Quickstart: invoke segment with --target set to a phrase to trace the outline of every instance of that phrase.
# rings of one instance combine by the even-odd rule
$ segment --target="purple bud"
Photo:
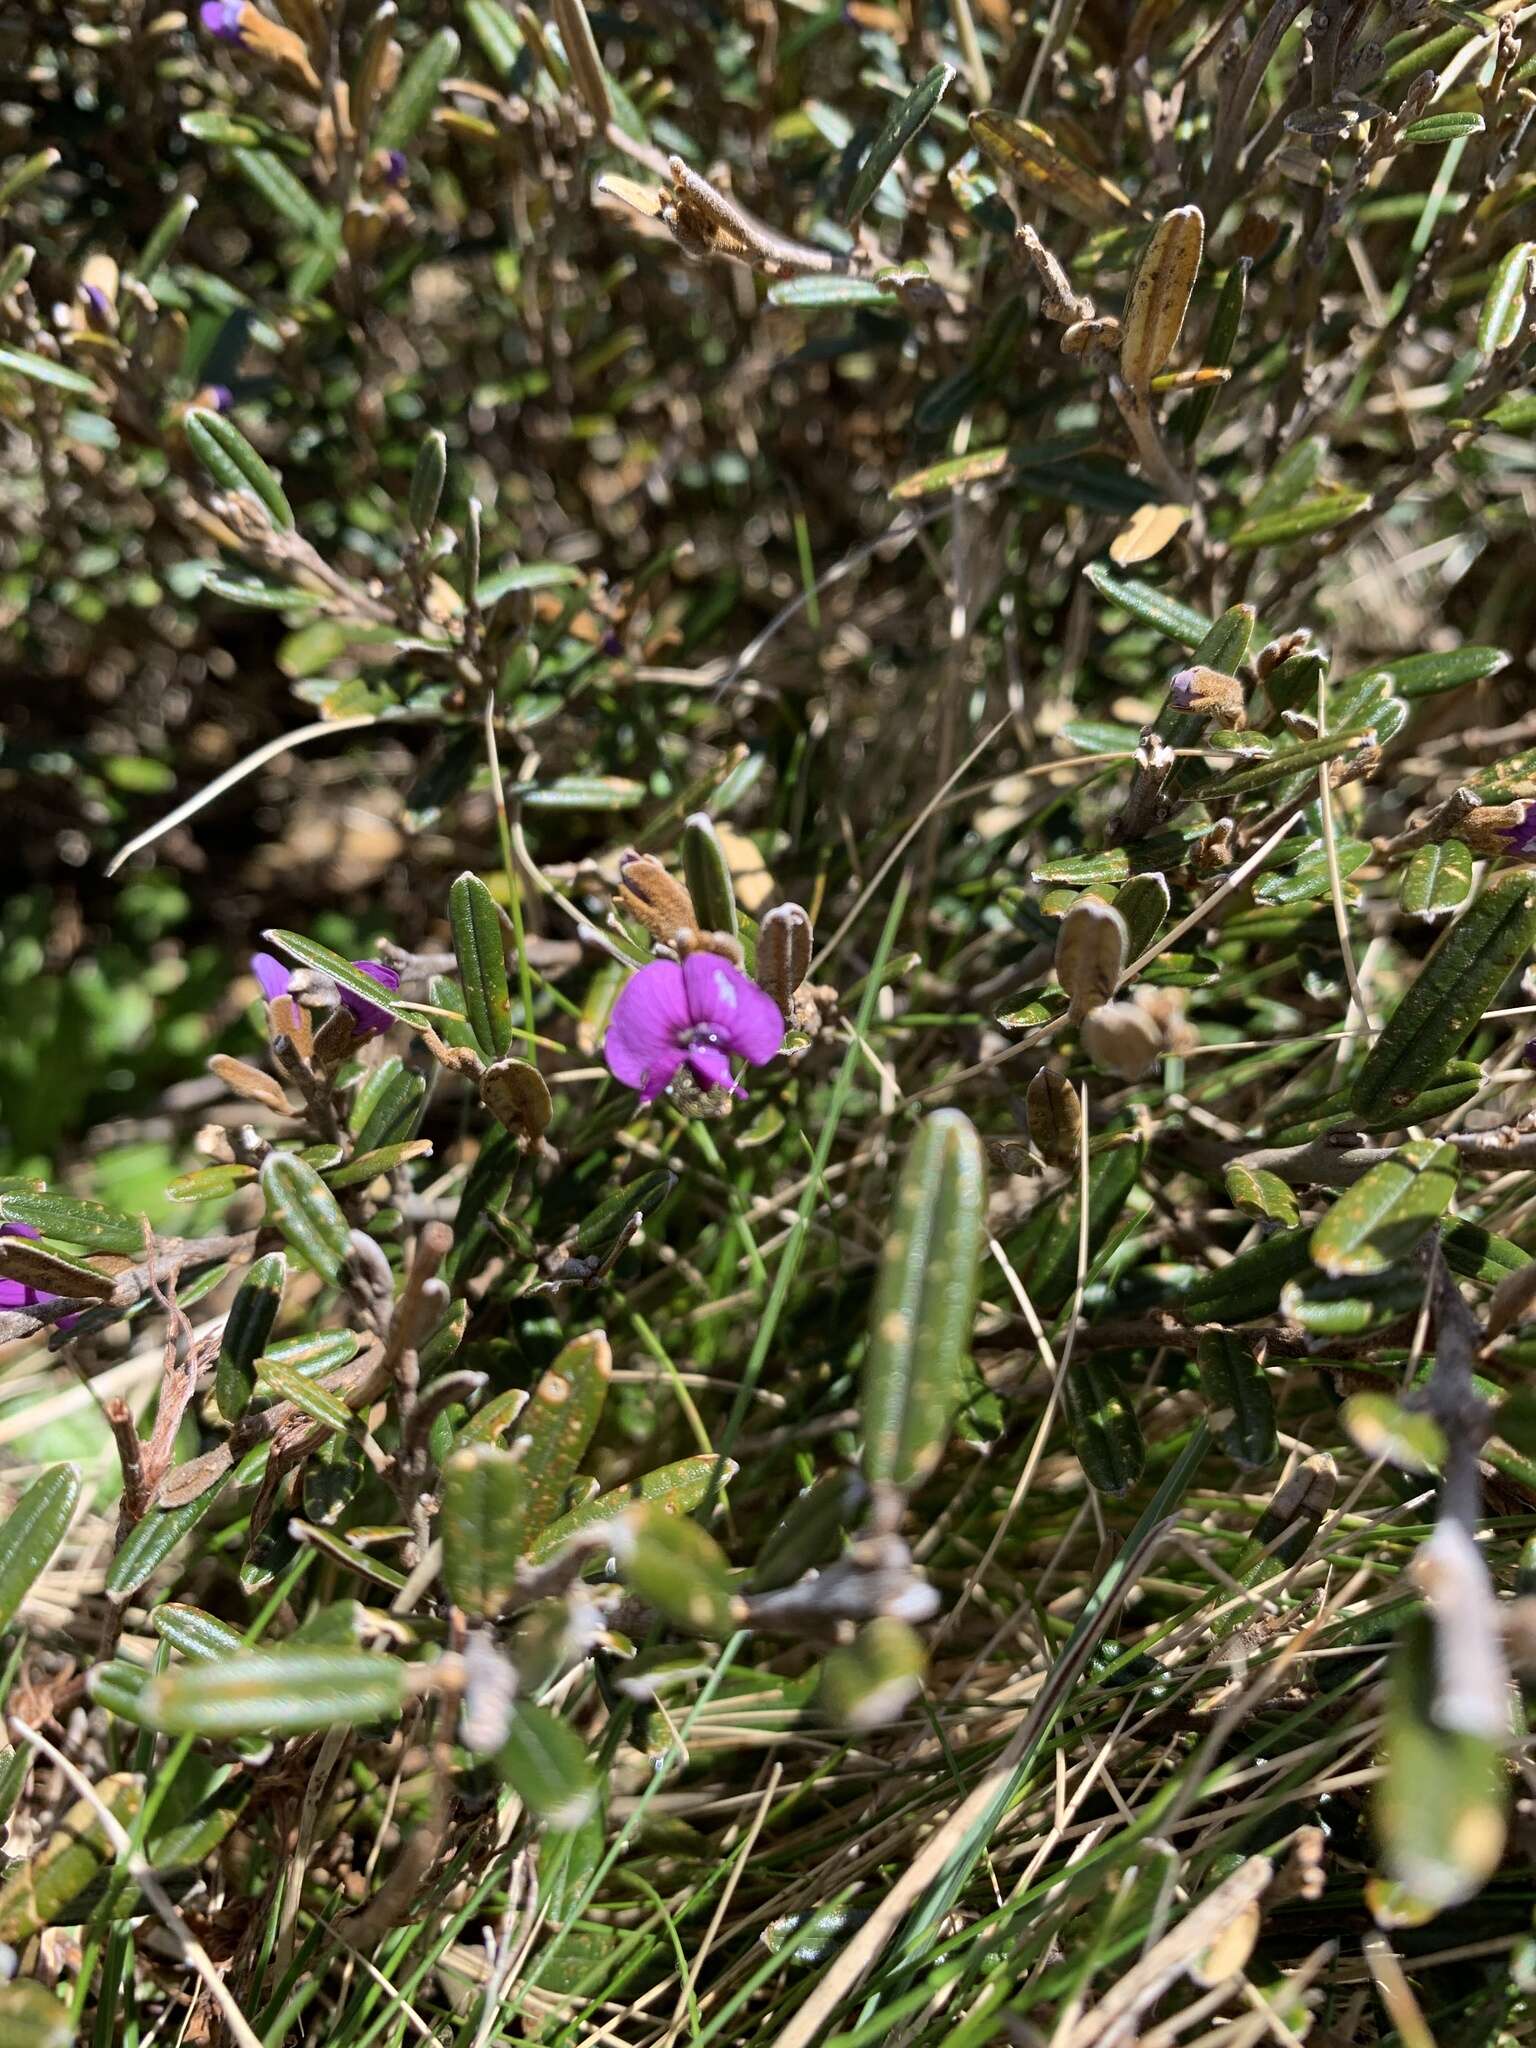
[[[1172,679],[1169,688],[1169,702],[1174,709],[1183,712],[1192,711],[1195,672],[1192,668],[1177,673]]]
[[[397,148],[384,151],[386,161],[383,174],[386,183],[396,190],[403,189],[409,178],[409,165],[405,154]]]
[[[243,26],[245,11],[245,0],[202,0],[199,15],[202,28],[209,35],[234,47],[246,48]]]
[[[1512,853],[1529,856],[1536,852],[1536,802],[1529,802],[1524,805],[1523,815],[1519,822],[1507,830],[1506,838],[1509,849]]]
[[[111,326],[113,311],[111,302],[102,288],[93,284],[85,284],[81,288],[90,315],[94,316],[92,324],[103,328]]]
[[[205,408],[223,414],[231,410],[233,403],[233,396],[229,387],[222,384],[215,384],[204,387],[198,395],[198,402]]]

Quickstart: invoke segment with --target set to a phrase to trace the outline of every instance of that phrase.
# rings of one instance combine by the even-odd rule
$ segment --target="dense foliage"
[[[1536,59],[1522,8],[1418,0],[681,2],[210,0],[192,15],[105,0],[37,0],[0,25],[0,787],[10,854],[0,928],[1,2044],[743,2043],[1501,2045],[1530,2039],[1536,1995],[1528,1698],[1536,1695],[1536,1113],[1530,1109],[1536,830],[1531,521]]]

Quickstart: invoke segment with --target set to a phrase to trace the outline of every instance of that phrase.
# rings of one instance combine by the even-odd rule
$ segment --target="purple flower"
[[[392,148],[384,152],[386,161],[383,175],[386,183],[396,190],[402,189],[408,181],[409,167],[407,158],[403,152],[398,149]]]
[[[603,1049],[608,1066],[618,1080],[639,1090],[642,1103],[649,1104],[667,1089],[685,1061],[702,1085],[746,1093],[732,1078],[728,1059],[733,1054],[759,1066],[779,1052],[785,1024],[776,1004],[765,992],[719,956],[702,951],[689,954],[681,964],[658,960],[636,972],[620,993],[611,1017]]]
[[[0,1277],[0,1311],[25,1309],[55,1301],[61,1298],[53,1292],[37,1288],[21,1281]],[[36,1240],[41,1234],[38,1229],[26,1223],[6,1221],[0,1223],[0,1236],[10,1235]],[[79,1312],[58,1319],[60,1327],[66,1327],[77,1321]]]
[[[1525,805],[1524,814],[1518,823],[1506,829],[1505,838],[1510,852],[1527,856],[1536,853],[1536,801]]]
[[[395,1021],[391,1013],[344,987],[339,992],[341,1003],[352,1018],[356,1034],[360,1036],[378,1035],[388,1031]],[[285,965],[269,953],[258,953],[252,957],[250,964],[268,1003],[287,995],[294,976]],[[350,964],[392,994],[400,987],[400,977],[397,971],[378,961],[358,960]]]
[[[226,414],[231,410],[233,403],[233,394],[227,385],[213,384],[202,388],[198,394],[197,403],[220,414]]]
[[[1183,712],[1193,710],[1194,669],[1187,669],[1177,673],[1171,680],[1168,693],[1169,703],[1173,709]]]
[[[86,284],[81,287],[87,307],[87,319],[94,325],[102,329],[110,328],[113,317],[113,307],[105,291],[98,285]]]
[[[203,0],[199,12],[201,26],[209,35],[234,47],[245,47],[244,27],[245,0]]]

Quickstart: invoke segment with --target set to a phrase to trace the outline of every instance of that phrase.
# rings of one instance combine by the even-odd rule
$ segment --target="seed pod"
[[[660,943],[674,946],[692,936],[699,923],[689,891],[656,859],[630,851],[620,857],[618,899],[622,908],[635,917]]]
[[[1025,1094],[1029,1138],[1043,1158],[1054,1165],[1067,1165],[1077,1158],[1080,1143],[1081,1111],[1078,1094],[1065,1076],[1049,1068],[1041,1068],[1032,1079]]]
[[[1083,1048],[1098,1068],[1130,1083],[1141,1079],[1153,1068],[1162,1051],[1162,1036],[1155,1022],[1133,1002],[1111,1002],[1096,1008],[1082,1021],[1081,1032]]]
[[[552,1100],[548,1086],[535,1065],[515,1057],[506,1057],[485,1068],[479,1079],[482,1102],[526,1151],[536,1150],[552,1116]]]
[[[1172,210],[1157,224],[1133,280],[1124,318],[1120,354],[1121,373],[1133,391],[1145,391],[1168,360],[1178,340],[1200,266],[1205,225],[1199,208],[1192,205]]]
[[[1121,346],[1121,323],[1113,315],[1076,321],[1065,330],[1060,341],[1062,352],[1072,355],[1086,355],[1099,352],[1113,353]]]
[[[1516,800],[1505,804],[1477,806],[1466,812],[1457,824],[1457,836],[1474,854],[1494,858],[1524,850],[1520,835],[1531,805],[1524,800]]]
[[[776,907],[764,916],[758,930],[754,972],[759,985],[771,997],[787,1021],[794,1021],[794,994],[804,982],[811,960],[812,928],[808,914],[799,905],[791,903]]]
[[[1055,949],[1055,975],[1071,1001],[1067,1021],[1079,1024],[1089,1012],[1112,999],[1126,960],[1127,932],[1124,920],[1113,907],[1087,895],[1078,902],[1062,921]]]

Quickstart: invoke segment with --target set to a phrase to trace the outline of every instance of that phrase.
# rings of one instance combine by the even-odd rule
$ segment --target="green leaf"
[[[500,914],[488,889],[478,876],[466,870],[451,886],[449,904],[453,941],[463,987],[467,1018],[483,1058],[496,1061],[509,1051],[512,1036],[510,999]]]
[[[518,1699],[513,1703],[508,1738],[494,1760],[497,1771],[535,1818],[562,1830],[578,1828],[596,1811],[598,1784],[579,1737],[569,1725],[545,1709]]]
[[[81,1201],[56,1193],[20,1189],[0,1195],[0,1222],[27,1223],[45,1238],[56,1239],[94,1253],[145,1254],[145,1222],[138,1217],[120,1216],[96,1203]]]
[[[752,1593],[761,1593],[791,1584],[807,1572],[830,1563],[842,1550],[845,1537],[853,1531],[869,1496],[861,1476],[847,1469],[826,1474],[796,1500],[778,1522],[760,1548],[749,1582]]]
[[[553,562],[517,563],[481,580],[476,587],[476,602],[484,611],[494,607],[503,597],[514,592],[580,585],[586,580],[582,571],[571,565]]]
[[[1374,1794],[1374,1820],[1387,1875],[1399,1891],[1394,1918],[1427,1917],[1474,1897],[1497,1867],[1504,1847],[1509,1789],[1508,1774],[1498,1744],[1485,1737],[1441,1728],[1434,1719],[1436,1647],[1431,1620],[1421,1613],[1408,1622],[1393,1661],[1385,1722],[1385,1768]]]
[[[942,64],[929,71],[925,79],[894,107],[869,147],[854,182],[842,217],[849,226],[855,223],[896,161],[928,122],[955,75],[953,68]]]
[[[99,399],[102,395],[89,378],[77,371],[55,361],[28,351],[0,346],[0,372],[9,371],[36,383],[82,398]]]
[[[77,2036],[68,2005],[42,1984],[34,1981],[20,1980],[0,1986],[0,2041],[8,2048],[73,2048]]]
[[[1411,1409],[1387,1393],[1365,1392],[1348,1398],[1340,1411],[1340,1422],[1352,1441],[1368,1458],[1384,1460],[1397,1468],[1418,1475],[1434,1474],[1442,1470],[1446,1449],[1443,1432],[1427,1411]]]
[[[818,1705],[835,1725],[858,1732],[875,1729],[899,1719],[920,1689],[927,1662],[923,1641],[909,1625],[895,1617],[879,1617],[862,1627],[852,1644],[829,1651],[822,1663],[818,1686]]]
[[[1279,1451],[1271,1387],[1251,1348],[1227,1331],[1206,1331],[1200,1338],[1195,1358],[1202,1391],[1209,1406],[1209,1426],[1227,1455],[1245,1468],[1255,1469],[1272,1463]]]
[[[1326,847],[1318,843],[1308,846],[1294,866],[1286,872],[1268,875],[1253,888],[1254,900],[1274,905],[1319,900],[1329,896],[1331,888]],[[1350,838],[1336,840],[1335,852],[1342,881],[1373,858],[1373,849],[1368,843]]]
[[[1226,1191],[1236,1207],[1246,1214],[1292,1227],[1299,1223],[1299,1210],[1293,1189],[1275,1174],[1266,1170],[1252,1170],[1235,1161],[1226,1168],[1224,1178]]]
[[[188,1533],[204,1518],[214,1505],[231,1475],[227,1471],[191,1500],[173,1508],[153,1509],[130,1529],[109,1566],[106,1578],[106,1589],[116,1600],[125,1601],[140,1589]]]
[[[519,1420],[519,1434],[530,1439],[524,1454],[528,1477],[527,1526],[533,1536],[553,1522],[601,1417],[609,1390],[612,1352],[604,1333],[593,1330],[566,1345],[536,1385]]]
[[[296,1253],[326,1280],[336,1281],[350,1249],[350,1225],[317,1172],[294,1154],[270,1152],[261,1166],[260,1181],[270,1220],[275,1223]]]
[[[470,27],[499,78],[505,83],[513,77],[525,47],[525,41],[513,18],[496,0],[465,0],[464,12]]]
[[[1396,137],[1397,144],[1404,146],[1441,145],[1482,132],[1485,125],[1483,117],[1475,112],[1447,112],[1428,116],[1407,124]]]
[[[544,1529],[529,1546],[528,1561],[536,1565],[550,1558],[574,1535],[614,1518],[633,1505],[655,1501],[674,1514],[689,1514],[713,1494],[721,1493],[739,1468],[734,1461],[711,1455],[696,1455],[656,1469],[628,1485],[611,1490],[581,1504]]]
[[[393,993],[355,967],[352,962],[301,934],[278,928],[264,930],[263,937],[270,944],[299,962],[334,981],[338,986],[398,1018],[404,1016]]]
[[[81,1479],[79,1468],[70,1462],[50,1467],[31,1483],[0,1526],[0,1629],[12,1620],[37,1579],[48,1566],[66,1533],[80,1499]]]
[[[1316,435],[1305,437],[1283,453],[1270,469],[1247,509],[1248,520],[1263,520],[1287,510],[1305,497],[1320,476],[1327,449],[1325,439]]]
[[[425,1076],[410,1069],[397,1056],[384,1060],[366,1075],[356,1094],[349,1121],[360,1154],[413,1139],[426,1094]]]
[[[559,778],[551,784],[519,786],[518,799],[524,808],[537,812],[587,812],[614,813],[635,808],[647,801],[648,792],[643,784],[624,777],[592,774],[580,775],[573,774]]]
[[[1145,1467],[1146,1447],[1138,1419],[1113,1368],[1104,1358],[1093,1356],[1072,1361],[1061,1380],[1062,1407],[1067,1430],[1086,1477],[1097,1492],[1113,1496],[1125,1494],[1136,1484]]]
[[[1075,1189],[1038,1206],[1007,1249],[1038,1313],[1054,1317],[1071,1298],[1076,1284],[1079,1241],[1079,1203]],[[1090,1265],[1117,1225],[1126,1217],[1130,1198],[1140,1174],[1144,1150],[1138,1143],[1117,1145],[1089,1159],[1088,1246]]]
[[[1283,1314],[1313,1336],[1354,1336],[1393,1321],[1419,1307],[1424,1297],[1423,1277],[1413,1269],[1395,1268],[1372,1275],[1325,1277],[1314,1268],[1285,1283],[1281,1291],[1280,1304]]]
[[[710,1638],[725,1638],[738,1624],[738,1606],[732,1590],[729,1562],[714,1539],[694,1520],[669,1514],[662,1508],[650,1506],[630,1511],[615,1536],[615,1550],[625,1584],[677,1629]]]
[[[633,1216],[647,1217],[656,1210],[676,1185],[678,1176],[666,1168],[658,1168],[640,1176],[603,1200],[585,1216],[578,1227],[571,1247],[576,1253],[589,1255],[606,1251]]]
[[[768,303],[776,307],[801,309],[877,307],[900,311],[900,301],[893,289],[872,278],[836,274],[796,277],[771,284],[767,295]]]
[[[1244,522],[1232,533],[1230,545],[1233,549],[1248,549],[1294,541],[1345,523],[1371,506],[1372,496],[1368,491],[1340,489],[1307,500],[1269,516]]]
[[[1332,761],[1357,752],[1368,743],[1369,728],[1363,727],[1326,734],[1284,747],[1216,780],[1200,785],[1200,799],[1218,804],[1265,789],[1294,775],[1311,772]]]
[[[1242,257],[1228,268],[1218,293],[1202,361],[1203,367],[1220,368],[1229,365],[1241,323],[1252,260]],[[1193,393],[1179,412],[1176,423],[1186,446],[1191,446],[1206,423],[1222,389],[1217,383]]]
[[[1481,309],[1477,332],[1478,349],[1487,358],[1511,346],[1518,338],[1525,321],[1528,294],[1536,261],[1536,242],[1526,241],[1516,245],[1499,263]]]
[[[361,1340],[354,1332],[342,1330],[320,1332],[269,1342],[264,1355],[268,1359],[297,1371],[309,1378],[324,1379],[350,1361],[359,1350]]]
[[[1352,1108],[1366,1116],[1386,1113],[1409,1102],[1459,1050],[1536,940],[1536,875],[1526,867],[1495,876],[1463,916],[1438,939],[1410,989],[1399,1002],[1356,1077],[1351,1096]]]
[[[695,812],[685,819],[680,839],[685,882],[702,929],[739,938],[740,928],[730,867],[714,825],[707,812]]]
[[[313,1421],[334,1432],[345,1432],[352,1418],[345,1404],[313,1378],[305,1374],[292,1365],[269,1356],[258,1359],[256,1367],[258,1380],[264,1390],[279,1400],[290,1401]]]
[[[376,123],[371,141],[374,148],[403,150],[433,113],[441,85],[457,63],[460,52],[460,39],[452,29],[443,28],[433,35],[415,56]]]
[[[925,1120],[911,1146],[898,1181],[874,1289],[862,1387],[865,1474],[871,1484],[910,1488],[938,1465],[963,1388],[963,1371],[969,1352],[979,1256],[985,1229],[987,1190],[983,1149],[973,1126],[959,1110],[939,1110]]]
[[[1495,1287],[1510,1274],[1521,1270],[1531,1262],[1529,1254],[1511,1241],[1463,1219],[1442,1227],[1441,1246],[1450,1267],[1458,1276],[1488,1287]]]
[[[243,147],[234,147],[232,156],[237,168],[263,200],[300,235],[316,243],[331,244],[336,238],[336,223],[286,165],[270,152]]]
[[[178,1176],[166,1184],[167,1199],[179,1202],[194,1202],[225,1199],[243,1185],[256,1178],[255,1167],[236,1163],[211,1166]]]
[[[142,1704],[150,1724],[167,1732],[219,1738],[248,1733],[277,1737],[340,1724],[357,1725],[396,1718],[408,1697],[409,1672],[398,1659],[377,1653],[322,1649],[279,1648],[245,1651],[229,1660],[179,1666],[154,1678],[145,1691]]]
[[[1468,645],[1453,649],[1394,658],[1377,672],[1390,683],[1392,691],[1410,702],[1495,675],[1507,667],[1511,656],[1503,649],[1484,645]],[[1353,677],[1338,687],[1345,689],[1365,678]]]
[[[1404,913],[1429,922],[1458,908],[1471,893],[1474,874],[1474,859],[1469,847],[1460,840],[1452,839],[1420,847],[1413,855],[1402,875],[1399,900]]]
[[[431,1140],[417,1139],[380,1147],[370,1152],[360,1152],[342,1166],[325,1170],[326,1183],[334,1189],[366,1185],[383,1174],[391,1173],[399,1166],[412,1160],[431,1155],[433,1148]]]
[[[446,479],[447,465],[446,439],[441,430],[433,429],[426,434],[419,448],[413,471],[408,500],[408,517],[418,539],[424,541],[429,538],[435,523]]]
[[[238,1420],[248,1405],[255,1388],[254,1364],[266,1346],[281,1303],[287,1277],[287,1263],[282,1252],[267,1254],[253,1263],[231,1305],[222,1334],[215,1375],[215,1397],[221,1414],[229,1423]]]
[[[66,1809],[48,1837],[11,1871],[0,1891],[0,1940],[17,1947],[45,1926],[77,1923],[86,1916],[79,1902],[104,1868],[113,1861],[115,1851],[97,1809],[103,1806],[123,1827],[131,1826],[142,1804],[143,1792],[138,1778],[122,1772],[100,1779],[94,1786],[94,1800],[79,1799]]]
[[[189,445],[222,490],[249,494],[263,506],[274,526],[281,530],[293,530],[295,519],[278,477],[229,418],[211,409],[194,408],[185,415],[184,430]]]
[[[1395,1156],[1372,1168],[1340,1196],[1313,1229],[1310,1256],[1321,1270],[1334,1277],[1383,1273],[1407,1257],[1425,1234],[1445,1212],[1455,1192],[1458,1176],[1457,1154],[1452,1146],[1419,1140],[1401,1147]]]
[[[157,1634],[173,1648],[194,1661],[211,1661],[230,1657],[245,1648],[240,1632],[214,1616],[198,1608],[180,1603],[165,1602],[154,1607],[149,1618]]]
[[[1182,1306],[1189,1322],[1243,1323],[1267,1315],[1277,1307],[1283,1284],[1310,1268],[1310,1226],[1277,1232],[1208,1274],[1202,1274],[1187,1291]]]
[[[1171,903],[1169,885],[1161,873],[1146,873],[1131,877],[1115,894],[1114,907],[1124,921],[1127,932],[1127,958],[1133,961],[1146,952],[1167,917]]]
[[[443,1472],[441,1525],[445,1581],[454,1603],[473,1619],[491,1619],[511,1604],[528,1531],[529,1477],[521,1454],[480,1443],[454,1451]]]
[[[1124,577],[1108,564],[1095,562],[1088,565],[1084,572],[1103,598],[1128,612],[1142,623],[1191,649],[1197,647],[1211,631],[1212,623],[1207,617],[1180,601],[1138,580]]]

